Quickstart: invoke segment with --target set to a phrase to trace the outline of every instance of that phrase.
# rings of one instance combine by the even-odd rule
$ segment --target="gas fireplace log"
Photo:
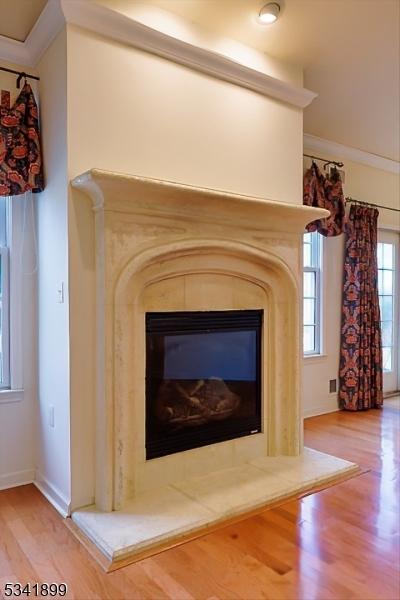
[[[210,421],[223,420],[231,416],[239,407],[241,400],[239,396],[231,391],[224,381],[219,378],[211,378],[207,380],[201,379],[195,383],[182,380],[176,381],[166,380],[160,387],[156,403],[156,415],[160,420],[173,426],[191,426],[204,424]]]

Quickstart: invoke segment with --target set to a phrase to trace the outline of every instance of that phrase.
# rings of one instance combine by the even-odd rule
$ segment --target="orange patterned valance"
[[[2,92],[1,96],[0,119],[0,196],[9,196],[22,194],[28,191],[41,192],[44,188],[43,168],[40,141],[38,111],[34,95],[29,84],[25,84],[12,107],[10,105],[9,94]]]

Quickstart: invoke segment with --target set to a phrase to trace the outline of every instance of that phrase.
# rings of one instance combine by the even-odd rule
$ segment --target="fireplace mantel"
[[[152,488],[155,483],[166,485],[216,469],[236,466],[261,456],[298,456],[303,449],[302,432],[300,370],[301,348],[301,258],[302,234],[307,223],[328,215],[325,210],[163,181],[93,169],[72,180],[72,186],[85,192],[92,198],[95,216],[96,272],[96,490],[96,504],[102,511],[118,510],[133,497]],[[262,432],[254,435],[147,461],[145,457],[145,316],[148,311],[202,311],[255,309],[263,311],[266,323],[263,334]]]
[[[105,568],[112,569],[179,542],[244,513],[313,489],[317,485],[357,471],[357,466],[303,447],[301,376],[302,344],[302,236],[306,223],[328,215],[327,211],[286,203],[93,169],[72,180],[72,186],[90,195],[94,208],[96,272],[96,339],[92,349],[96,367],[95,398],[95,504],[76,508],[71,515],[80,539],[93,541],[106,559]],[[148,325],[156,314],[162,324],[182,314],[202,331],[201,324],[214,317],[219,324],[223,314],[234,319],[230,327],[240,329],[244,314],[257,315],[257,427],[232,432],[236,435],[210,437],[206,446],[188,438],[169,453],[146,454],[147,430],[146,393],[151,390],[146,383],[146,354],[150,348]],[[219,365],[219,381],[230,377],[231,361],[222,368],[216,353],[211,366]],[[189,382],[194,372],[182,374],[186,356],[171,376]],[[201,403],[215,386],[209,387],[195,399]],[[226,399],[228,390],[219,386],[218,391]],[[243,387],[228,389],[243,395]],[[208,359],[215,349],[209,348]]]
[[[91,196],[94,210],[125,212],[158,216],[165,215],[179,219],[195,219],[205,223],[209,222],[244,227],[249,226],[258,231],[267,232],[303,233],[307,223],[330,215],[328,211],[298,204],[275,201],[263,198],[247,196],[225,191],[191,186],[179,183],[111,172],[98,169],[92,169],[72,179],[72,186],[83,190]]]

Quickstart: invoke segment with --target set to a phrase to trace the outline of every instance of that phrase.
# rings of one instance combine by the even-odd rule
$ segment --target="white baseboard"
[[[338,405],[338,400],[337,395],[333,397],[328,397],[325,402],[314,406],[309,407],[303,410],[303,417],[306,418],[312,417],[339,411],[340,409]]]
[[[384,400],[387,399],[389,399],[400,395],[400,390],[396,390],[398,391],[387,392],[383,392],[383,396]]]
[[[60,514],[64,517],[70,516],[70,501],[51,483],[43,476],[40,472],[36,471],[36,475],[33,483],[46,498],[56,509]]]
[[[35,473],[35,469],[29,469],[6,474],[0,475],[0,490],[2,490],[15,487],[32,483],[34,479]]]

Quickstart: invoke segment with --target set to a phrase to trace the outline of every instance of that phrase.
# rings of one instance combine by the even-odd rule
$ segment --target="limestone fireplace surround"
[[[73,180],[72,185],[92,197],[95,216],[96,256],[96,475],[95,506],[74,512],[73,519],[110,560],[153,546],[159,541],[168,539],[221,519],[224,515],[207,515],[170,531],[164,527],[145,538],[114,542],[101,532],[113,527],[111,520],[102,524],[99,516],[128,513],[135,518],[134,504],[148,497],[147,507],[167,490],[182,491],[192,502],[194,498],[186,488],[192,482],[207,486],[206,478],[216,473],[250,473],[264,459],[274,472],[274,459],[304,466],[307,460],[319,465],[318,481],[355,467],[328,457],[324,471],[322,455],[303,452],[300,367],[301,351],[301,252],[302,234],[307,223],[327,215],[325,210],[174,183],[92,169]],[[145,461],[145,313],[149,311],[196,311],[261,309],[265,312],[262,340],[262,433]],[[230,515],[243,511],[243,501],[237,511],[231,506]],[[187,512],[195,515],[197,508],[188,505]]]

